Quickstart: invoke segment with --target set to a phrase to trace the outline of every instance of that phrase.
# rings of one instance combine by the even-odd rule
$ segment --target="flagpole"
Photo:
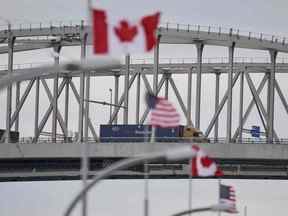
[[[189,164],[188,168],[189,166],[188,174],[189,172],[188,191],[188,209],[191,210],[192,208],[192,191],[193,193],[192,188],[193,190],[192,185],[192,160],[189,160]],[[189,213],[189,216],[192,214],[190,213]]]
[[[221,182],[221,178],[218,178],[218,186],[219,190],[218,194],[219,192],[218,200],[218,204],[220,204],[220,192]],[[221,212],[219,209],[218,214],[218,216],[221,216]]]
[[[144,164],[144,176],[145,180],[144,189],[144,216],[149,216],[149,172],[149,164],[147,164],[147,160]],[[156,129],[152,124],[151,133],[150,142],[151,144],[155,142],[155,133]],[[149,133],[148,135],[149,129],[147,124],[146,128],[147,132],[147,137],[149,137]]]
[[[87,185],[88,174],[89,164],[89,159],[87,141],[88,143],[88,133],[85,132],[86,135],[85,138],[84,142],[82,142],[82,151],[81,170],[81,175],[82,185],[84,189]],[[92,2],[91,0],[87,0],[87,25],[88,27],[90,23],[91,25],[91,16],[92,6]],[[82,216],[87,216],[87,194],[85,194],[82,199]],[[89,75],[86,76],[88,76],[86,81],[87,83],[90,82]],[[88,102],[85,104],[88,105]],[[87,118],[84,119],[87,121]],[[87,116],[88,114],[84,115]],[[88,91],[90,90],[88,89],[87,89]],[[87,122],[84,123],[87,124]],[[86,109],[87,111],[87,106]]]

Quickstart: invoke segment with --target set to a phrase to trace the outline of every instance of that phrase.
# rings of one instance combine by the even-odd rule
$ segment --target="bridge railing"
[[[267,57],[235,57],[234,59],[234,63],[238,64],[253,63],[270,63],[270,59]],[[159,63],[162,64],[192,64],[197,62],[197,58],[159,58]],[[16,70],[17,69],[26,69],[40,67],[44,65],[53,65],[52,61],[45,61],[41,62],[29,62],[25,63],[13,64],[13,68]],[[224,64],[229,62],[228,57],[211,57],[207,58],[203,58],[202,61],[204,63],[222,63]],[[131,64],[153,64],[155,59],[151,58],[131,58]],[[288,58],[277,58],[277,63],[280,64],[287,64],[288,62]],[[1,65],[0,66],[0,71],[8,70],[8,64],[3,64]]]
[[[183,30],[188,32],[191,31],[205,32],[210,33],[226,34],[240,36],[245,36],[249,38],[257,39],[261,41],[269,41],[273,43],[280,43],[284,45],[286,44],[286,37],[277,35],[260,33],[249,31],[244,31],[237,28],[231,28],[209,25],[211,26],[184,24],[175,23],[165,22],[167,23],[162,23],[158,26],[168,30],[171,28],[179,30]],[[19,22],[10,22],[10,29],[21,30],[27,30],[47,28],[59,27],[62,28],[77,27],[86,25],[88,21],[82,20],[55,20],[40,22],[30,22],[29,20]],[[0,21],[0,30],[9,30],[8,21]]]
[[[13,30],[23,30],[36,29],[49,28],[58,27],[62,28],[77,27],[87,24],[87,22],[83,20],[64,20],[58,21],[60,20],[55,20],[39,22],[31,22],[28,20],[23,22],[22,20],[19,22],[11,22],[10,25],[10,29]],[[7,22],[0,20],[0,31],[3,30],[9,30],[9,27]]]
[[[155,137],[155,141],[158,142],[185,143],[189,142],[194,143],[200,143],[221,144],[226,144],[226,138],[220,138],[214,139],[216,138],[195,137],[191,138],[192,137]],[[124,143],[133,143],[150,142],[149,138],[143,137],[101,137],[99,141],[102,143],[109,143],[113,142]],[[56,143],[60,144],[63,143],[78,143],[77,138],[73,137],[68,137],[66,138],[57,138],[56,141],[53,141],[52,138],[39,138],[35,144]],[[232,141],[232,143],[241,144],[267,144],[266,138],[242,138],[242,140],[237,139]],[[29,144],[33,143],[33,137],[23,137],[19,139],[19,144]],[[273,144],[277,144],[288,145],[288,138],[282,138],[278,140],[274,140]],[[88,140],[89,143],[95,143],[95,140],[91,137],[89,137]]]
[[[237,28],[229,28],[217,26],[213,26],[193,25],[188,24],[170,23],[162,23],[161,22],[160,27],[167,30],[171,29],[175,29],[179,31],[182,30],[189,32],[189,31],[206,32],[209,34],[212,33],[218,33],[219,35],[223,34],[227,34],[235,36],[245,36],[249,38],[250,39],[257,39],[261,41],[268,41],[272,43],[280,43],[284,45],[285,45],[287,41],[286,37],[282,36],[276,36],[278,35],[260,33],[249,31],[244,31]]]

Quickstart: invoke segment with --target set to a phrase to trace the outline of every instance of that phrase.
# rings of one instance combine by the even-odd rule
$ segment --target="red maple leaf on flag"
[[[204,167],[210,167],[210,165],[214,163],[208,156],[203,157],[201,158],[201,162]]]
[[[133,26],[129,24],[127,20],[121,20],[118,27],[114,27],[114,31],[117,36],[120,40],[122,42],[132,42],[134,38],[137,34],[138,33],[137,26]]]

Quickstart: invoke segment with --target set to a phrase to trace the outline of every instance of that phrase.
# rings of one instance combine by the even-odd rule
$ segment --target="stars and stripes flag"
[[[195,157],[191,160],[192,176],[200,177],[204,177],[213,176],[219,177],[224,175],[222,170],[217,166],[216,162],[207,155],[207,153],[198,146],[196,145],[194,145],[191,147],[197,151],[196,157]]]
[[[180,120],[180,116],[173,104],[166,99],[161,97],[158,97],[150,93],[146,93],[146,101],[148,106],[151,110],[150,115],[149,124],[153,126],[154,127],[162,127],[164,128],[175,127],[179,126]]]
[[[219,195],[219,200],[220,204],[228,206],[228,210],[227,208],[226,212],[231,213],[236,213],[238,212],[236,208],[236,196],[234,187],[226,185],[220,184]]]

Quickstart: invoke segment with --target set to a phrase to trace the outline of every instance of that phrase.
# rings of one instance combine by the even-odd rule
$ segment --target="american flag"
[[[164,128],[175,127],[179,126],[180,120],[180,116],[179,114],[173,105],[173,104],[164,98],[160,97],[158,97],[150,93],[146,93],[146,101],[148,106],[151,110],[149,124],[150,124],[155,127],[159,126]]]
[[[229,209],[226,211],[229,213],[236,213],[238,212],[236,208],[236,200],[235,189],[231,186],[220,184],[219,197],[220,195],[220,204],[223,204],[229,206]]]

